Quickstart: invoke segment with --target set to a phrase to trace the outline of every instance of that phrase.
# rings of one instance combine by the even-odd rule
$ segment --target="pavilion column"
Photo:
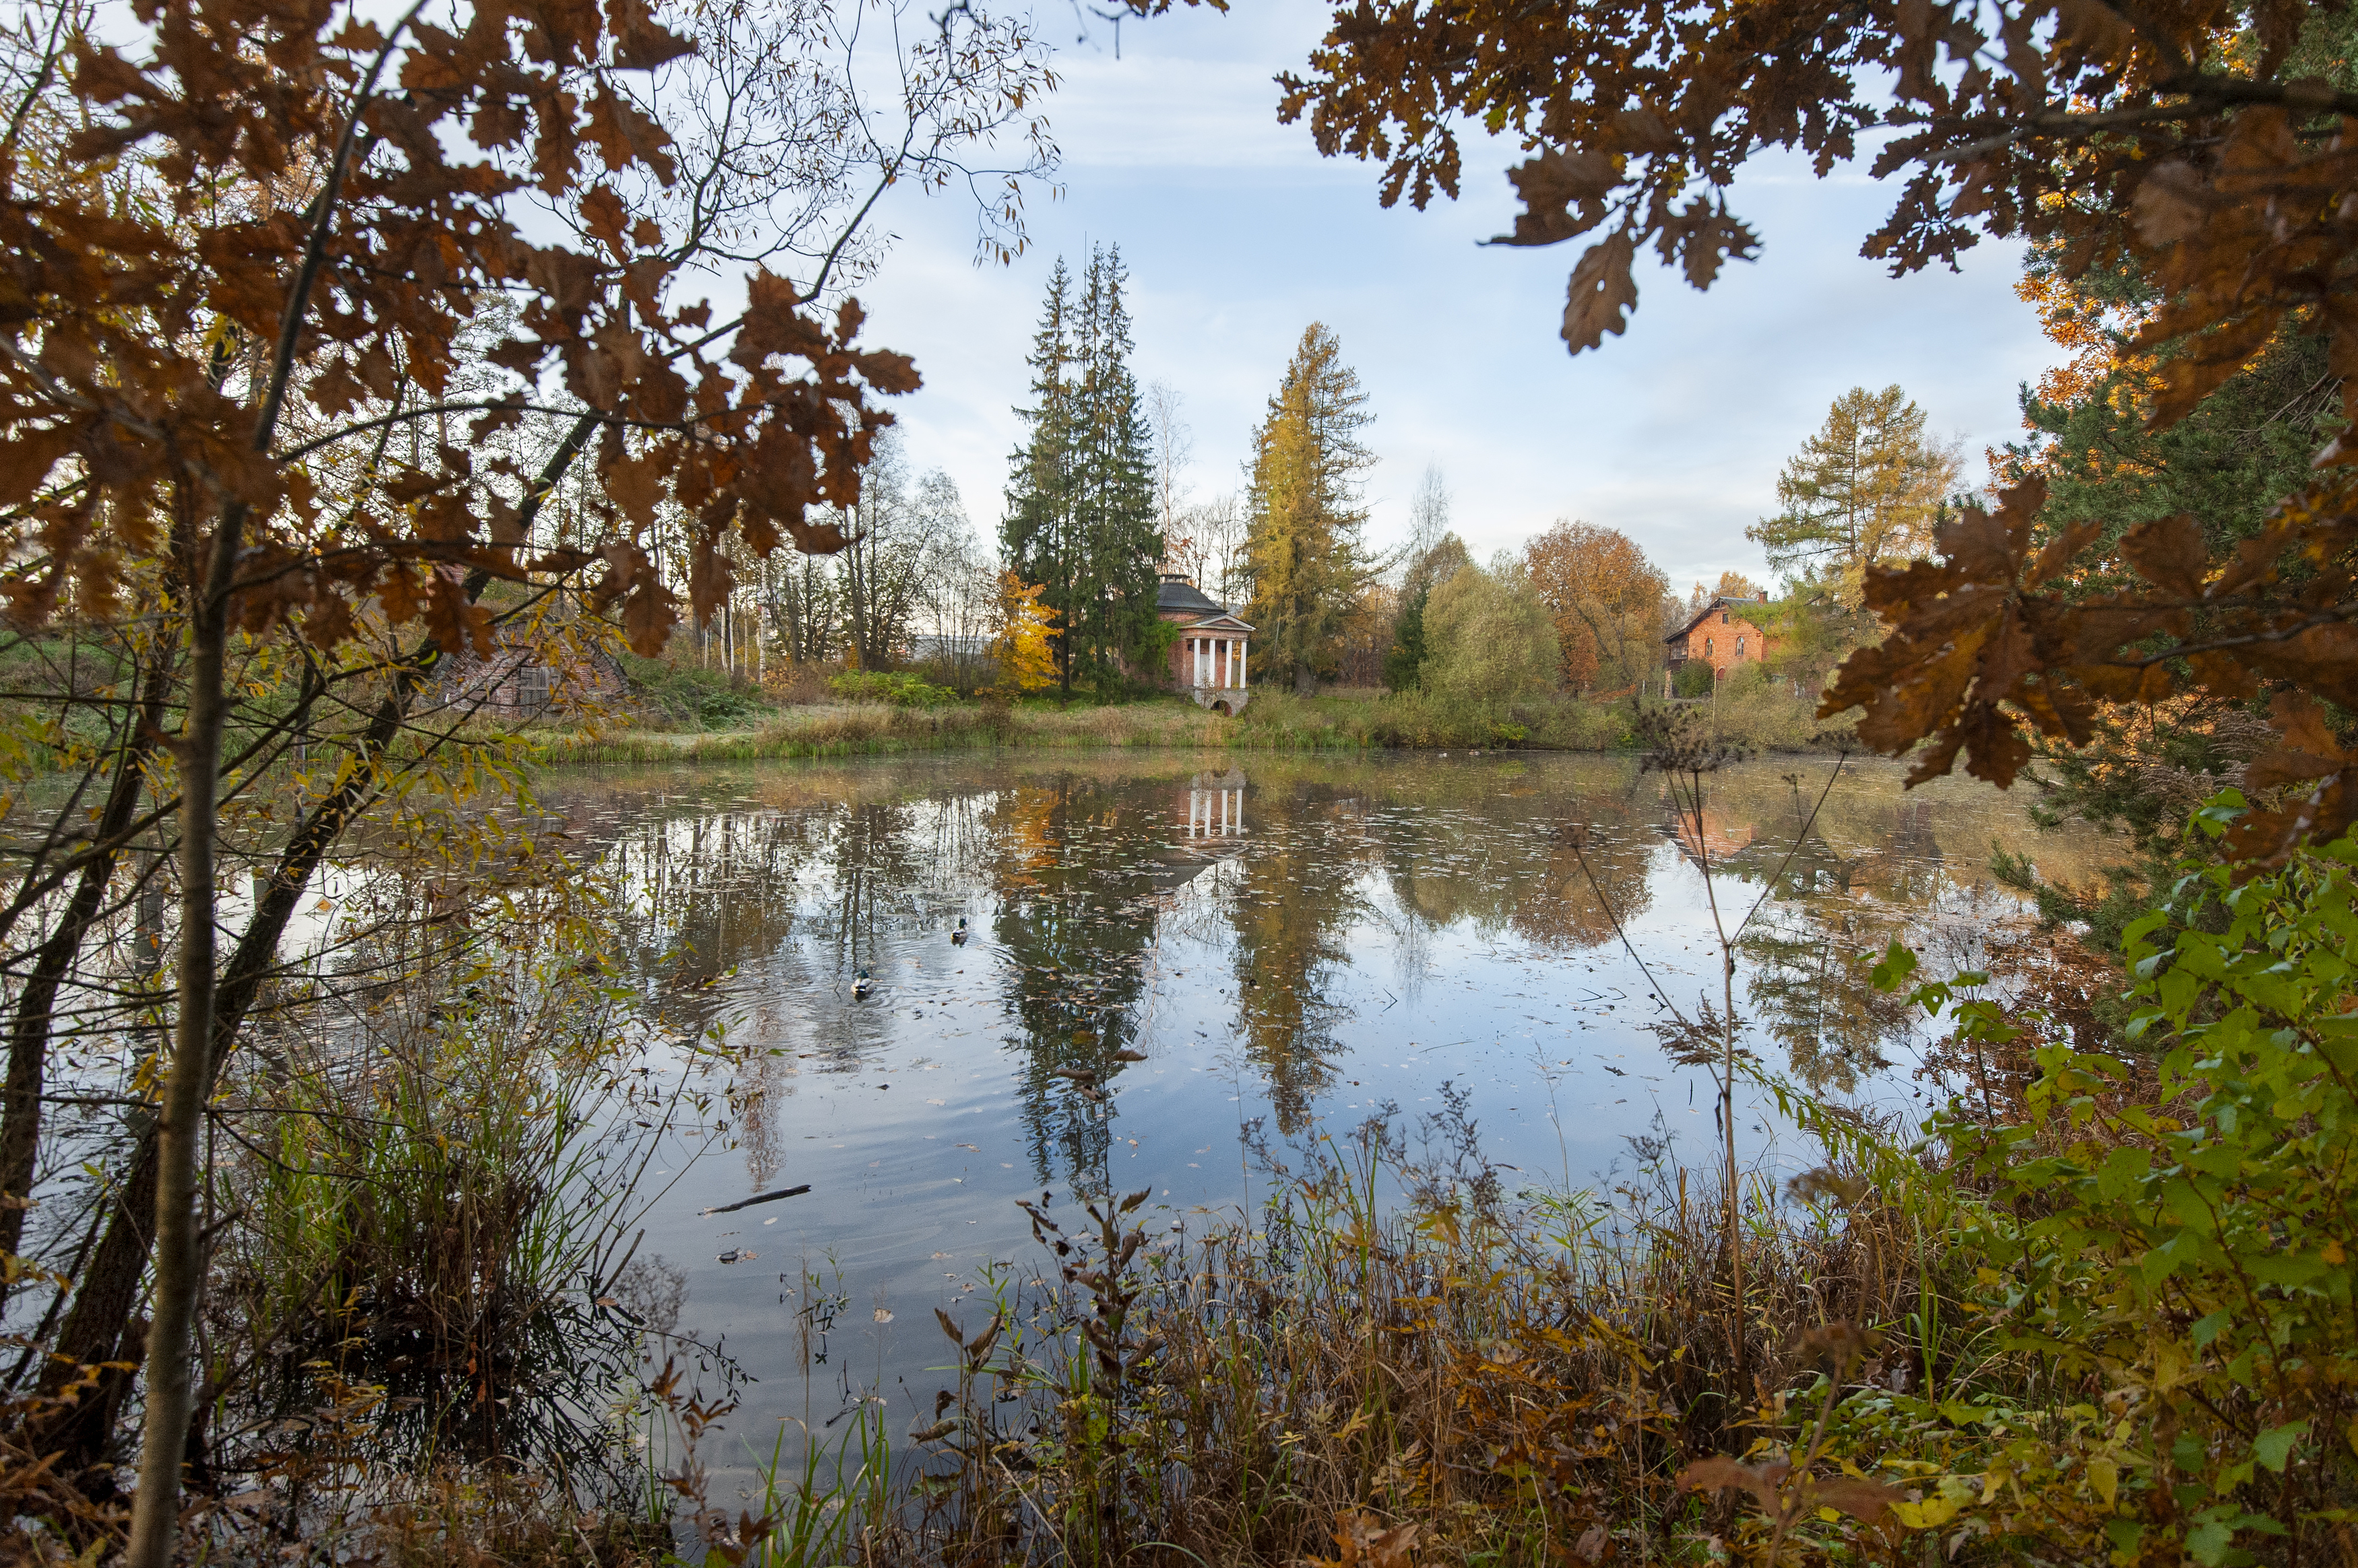
[[[1240,689],[1246,685],[1247,642],[1240,639],[1235,643],[1235,687]]]

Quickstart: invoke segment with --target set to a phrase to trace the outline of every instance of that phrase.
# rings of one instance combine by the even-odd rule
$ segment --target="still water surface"
[[[1531,1184],[1594,1184],[1649,1148],[1700,1163],[1714,1141],[1712,1078],[1670,1061],[1648,1025],[1665,1015],[1615,927],[1682,1007],[1717,988],[1711,893],[1731,930],[1747,916],[1737,1002],[1760,1065],[1832,1096],[1901,1112],[1923,1091],[1904,1017],[1868,986],[1860,957],[1900,934],[1966,965],[2021,903],[1986,872],[1993,844],[2029,852],[2050,876],[2085,875],[2105,846],[2032,830],[2019,799],[1962,783],[1904,792],[1896,766],[1852,762],[1801,835],[1832,762],[1778,759],[1731,768],[1713,780],[1701,833],[1676,827],[1662,782],[1614,757],[1407,754],[1342,758],[1098,753],[566,773],[540,792],[632,891],[616,934],[648,1006],[674,1028],[723,1043],[739,1085],[725,1131],[665,1143],[639,1252],[677,1298],[678,1330],[723,1347],[747,1378],[719,1468],[767,1453],[782,1421],[823,1428],[860,1398],[884,1396],[894,1431],[931,1396],[941,1346],[931,1307],[955,1305],[992,1260],[1025,1278],[1043,1264],[1015,1200],[1151,1187],[1157,1227],[1251,1202],[1257,1184],[1239,1132],[1297,1140],[1394,1110],[1411,1130],[1453,1090],[1467,1095],[1487,1154]],[[1768,1170],[1808,1157],[1755,1108],[1738,1116],[1749,1156]],[[810,1195],[723,1215],[703,1210],[805,1182]]]

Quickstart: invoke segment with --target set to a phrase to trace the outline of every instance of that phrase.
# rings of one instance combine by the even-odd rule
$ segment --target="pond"
[[[892,1432],[929,1403],[943,1355],[934,1314],[1003,1276],[1042,1272],[1044,1257],[1016,1202],[1149,1189],[1154,1227],[1191,1227],[1254,1200],[1260,1178],[1247,1150],[1395,1114],[1413,1135],[1441,1114],[1467,1119],[1509,1179],[1560,1187],[1606,1183],[1635,1161],[1709,1159],[1714,1135],[1713,1078],[1671,1058],[1651,1027],[1667,1016],[1647,976],[1685,1008],[1718,989],[1713,909],[1743,937],[1737,1005],[1762,1070],[1866,1108],[1902,1113],[1927,1094],[1904,1011],[1866,983],[1867,958],[1898,934],[1974,968],[1993,933],[2021,925],[2022,900],[1989,874],[1993,847],[2029,853],[2048,876],[2082,878],[2104,860],[2101,840],[2036,833],[2020,797],[1954,782],[1908,792],[1890,764],[1809,759],[1749,762],[1713,777],[1700,832],[1675,825],[1663,783],[1629,758],[1507,753],[1319,756],[1098,752],[573,773],[545,777],[539,795],[630,892],[615,934],[644,1005],[680,1035],[717,1043],[736,1077],[728,1117],[665,1142],[650,1166],[633,1282],[640,1309],[725,1352],[744,1377],[714,1467],[743,1477],[784,1433],[826,1432],[860,1400],[884,1399]],[[1738,1118],[1748,1158],[1768,1173],[1807,1158],[1748,1102]],[[715,1214],[719,1206],[803,1184],[808,1194]]]

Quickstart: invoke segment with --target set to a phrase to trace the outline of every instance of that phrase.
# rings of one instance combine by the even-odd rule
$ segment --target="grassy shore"
[[[1631,746],[1629,704],[1564,696],[1490,708],[1455,704],[1417,694],[1344,692],[1305,697],[1264,690],[1236,718],[1210,713],[1180,697],[1159,697],[1105,703],[1031,698],[1011,705],[971,702],[921,708],[858,703],[784,707],[723,729],[676,729],[624,724],[581,731],[548,730],[535,754],[545,764],[724,762],[994,748],[1142,748],[1343,751],[1390,748],[1609,752]],[[1762,688],[1719,703],[1714,717],[1726,737],[1768,751],[1805,751],[1824,743],[1806,700]]]

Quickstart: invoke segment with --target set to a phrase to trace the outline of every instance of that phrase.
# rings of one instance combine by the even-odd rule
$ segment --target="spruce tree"
[[[1031,432],[1026,444],[1011,456],[1011,470],[1001,528],[1001,557],[1023,583],[1043,589],[1039,601],[1055,616],[1053,643],[1059,687],[1069,695],[1073,673],[1069,612],[1078,597],[1081,571],[1074,510],[1076,449],[1072,288],[1069,272],[1060,257],[1051,274],[1041,319],[1027,362],[1031,368],[1033,406],[1015,410]]]
[[[1359,479],[1375,460],[1357,437],[1372,418],[1356,373],[1341,362],[1338,341],[1325,326],[1315,322],[1305,331],[1256,438],[1249,500],[1249,555],[1255,592],[1247,613],[1271,671],[1291,670],[1298,691],[1310,691],[1318,676],[1335,673],[1344,623],[1373,574],[1360,538],[1366,520]]]
[[[1126,670],[1152,668],[1169,637],[1155,612],[1156,571],[1163,543],[1155,521],[1152,443],[1130,357],[1133,345],[1124,294],[1128,276],[1116,246],[1094,250],[1078,291],[1061,259],[1055,269],[1032,355],[1033,406],[1018,411],[1032,430],[1027,445],[1013,455],[1002,541],[1003,555],[1024,581],[1043,586],[1040,602],[1055,613],[1058,685],[1068,696],[1077,680],[1103,690],[1121,684]]]
[[[1121,683],[1127,668],[1147,669],[1164,644],[1155,607],[1157,564],[1164,552],[1154,494],[1152,442],[1139,384],[1129,362],[1133,344],[1125,298],[1127,274],[1117,246],[1093,251],[1082,293],[1080,318],[1080,375],[1076,425],[1079,434],[1077,510],[1088,566],[1090,592],[1079,610],[1076,662],[1100,690]]]

